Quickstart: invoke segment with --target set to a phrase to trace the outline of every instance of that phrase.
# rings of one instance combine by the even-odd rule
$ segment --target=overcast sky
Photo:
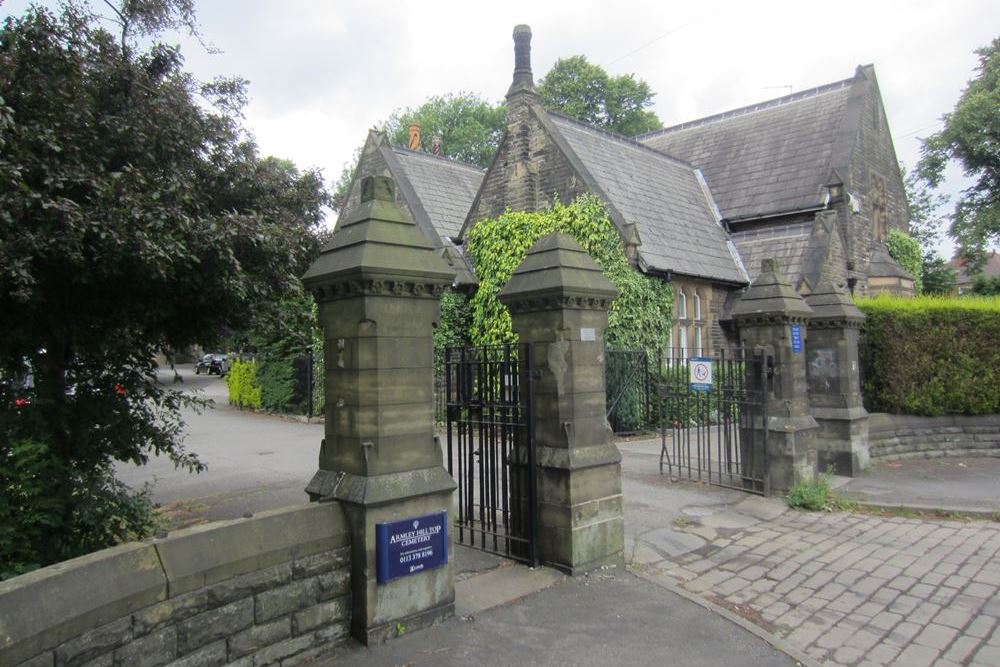
[[[874,64],[899,158],[911,167],[919,157],[919,138],[939,129],[941,113],[951,110],[977,64],[973,49],[986,45],[1000,33],[1000,3],[996,0],[844,0],[824,3],[799,0],[672,2],[591,1],[553,2],[511,0],[503,2],[373,2],[361,0],[211,0],[197,4],[203,35],[223,53],[209,54],[196,44],[184,43],[188,68],[203,80],[218,75],[239,75],[251,81],[246,123],[264,153],[292,159],[301,167],[321,167],[332,184],[370,127],[384,121],[396,108],[419,105],[430,95],[469,91],[499,102],[509,85],[513,68],[512,26],[522,22],[532,26],[533,68],[537,82],[558,58],[580,54],[614,74],[631,73],[648,82],[656,94],[654,110],[667,126],[753,103],[852,76],[857,64]],[[28,2],[7,0],[3,14],[20,14]],[[961,187],[954,178],[948,188]]]

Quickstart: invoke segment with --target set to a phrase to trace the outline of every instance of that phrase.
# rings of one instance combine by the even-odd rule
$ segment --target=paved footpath
[[[963,522],[881,517],[848,513],[801,512],[785,509],[779,499],[748,499],[726,508],[691,508],[690,515],[675,519],[671,530],[653,529],[635,535],[629,556],[634,570],[647,577],[673,584],[729,609],[780,637],[821,663],[840,665],[896,665],[915,667],[923,665],[1000,665],[1000,524],[983,521]]]

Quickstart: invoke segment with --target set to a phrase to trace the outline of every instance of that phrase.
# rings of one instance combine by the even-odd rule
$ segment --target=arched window
[[[701,320],[702,316],[701,309],[701,302],[700,297],[696,292],[693,297],[694,313],[694,320]]]
[[[702,356],[703,354],[702,327],[695,327],[695,341],[694,348],[696,356]]]
[[[683,290],[679,290],[677,297],[677,315],[678,319],[687,319],[687,298]]]
[[[680,358],[685,360],[688,356],[688,343],[687,328],[682,326],[683,327],[679,327],[679,336]]]

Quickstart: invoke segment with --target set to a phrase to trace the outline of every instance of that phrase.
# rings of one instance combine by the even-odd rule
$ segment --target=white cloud
[[[470,90],[497,101],[505,94],[513,67],[511,32],[514,24],[527,23],[533,28],[533,63],[536,79],[541,77],[558,57],[582,54],[614,73],[632,73],[648,82],[657,94],[655,110],[667,125],[779,96],[785,84],[799,90],[851,76],[858,64],[874,63],[900,158],[911,166],[919,157],[919,139],[936,129],[935,121],[952,107],[977,63],[973,50],[992,41],[1000,21],[1000,4],[992,0],[844,0],[834,4],[784,0],[717,0],[713,3],[582,0],[575,2],[514,1],[478,4],[467,0],[377,3],[354,0],[321,1],[213,0],[199,6],[204,37],[225,51],[220,55],[208,55],[195,44],[185,43],[189,68],[203,79],[222,74],[243,76],[252,82],[247,121],[263,151],[321,168],[334,180],[372,125],[385,120],[394,108],[419,105],[429,95]],[[4,8],[13,15],[21,12],[28,2],[8,0]]]

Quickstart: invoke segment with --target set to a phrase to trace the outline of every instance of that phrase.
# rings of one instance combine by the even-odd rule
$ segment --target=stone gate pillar
[[[806,348],[809,398],[812,414],[819,426],[817,434],[817,466],[820,473],[831,469],[839,475],[856,476],[869,465],[868,414],[863,405],[860,384],[858,348],[860,329],[865,318],[846,292],[828,282],[820,284],[816,291],[805,299],[814,312],[809,322],[809,340]]]
[[[312,500],[336,500],[342,503],[352,534],[352,635],[368,644],[396,635],[397,623],[413,630],[454,612],[454,575],[450,557],[445,565],[423,569],[379,583],[376,542],[377,525],[405,520],[432,525],[421,517],[445,513],[443,531],[447,531],[455,483],[442,465],[442,454],[433,436],[433,359],[432,324],[439,314],[439,296],[454,276],[419,229],[394,202],[394,181],[384,177],[364,178],[360,205],[346,216],[332,240],[302,279],[316,298],[324,334],[325,374],[325,435],[319,458],[319,469],[306,489]]]
[[[604,378],[604,331],[607,326],[607,310],[618,292],[577,242],[565,234],[553,233],[536,242],[499,296],[508,307],[521,342],[531,344],[533,367],[536,373],[532,406],[538,473],[538,494],[540,513],[540,556],[543,561],[575,575],[602,565],[623,565],[624,535],[620,456],[606,422]]]
[[[785,493],[799,479],[811,477],[815,470],[815,437],[817,424],[811,415],[808,401],[805,352],[807,327],[812,311],[795,289],[782,277],[776,259],[765,259],[762,264],[761,273],[734,307],[732,316],[738,328],[741,344],[750,352],[761,352],[773,359],[773,374],[766,390],[768,422],[754,427],[766,429],[769,494]]]

